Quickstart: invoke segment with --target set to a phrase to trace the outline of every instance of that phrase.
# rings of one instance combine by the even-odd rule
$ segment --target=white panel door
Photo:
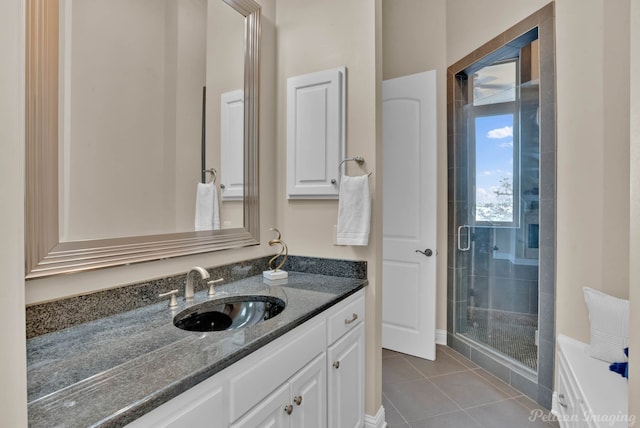
[[[435,70],[383,81],[383,193],[384,197],[383,222],[383,317],[382,344],[385,348],[431,360],[435,360],[436,282],[436,218],[437,166],[436,75]]]
[[[292,77],[287,80],[287,193],[289,198],[338,198],[338,165],[344,156],[346,80],[346,67],[333,69]]]

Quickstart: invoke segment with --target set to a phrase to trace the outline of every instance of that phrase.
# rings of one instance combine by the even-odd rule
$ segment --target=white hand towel
[[[338,216],[337,225],[337,234],[336,241],[338,245],[348,245],[367,246],[369,237],[371,204],[369,190],[369,175],[354,176],[342,176],[340,183]]]
[[[220,223],[218,197],[215,184],[213,181],[209,183],[198,183],[197,188],[195,214],[195,231],[206,230],[216,230],[220,229]]]

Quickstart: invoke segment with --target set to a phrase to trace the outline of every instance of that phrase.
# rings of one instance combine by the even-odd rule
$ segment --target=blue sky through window
[[[476,221],[502,222],[513,222],[513,214],[513,114],[505,114],[480,117],[475,117],[476,199]]]

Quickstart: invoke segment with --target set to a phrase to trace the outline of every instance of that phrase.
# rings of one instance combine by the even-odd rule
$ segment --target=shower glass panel
[[[457,111],[459,144],[456,150],[456,181],[453,205],[455,210],[457,247],[454,252],[455,292],[455,332],[463,337],[515,361],[532,370],[537,370],[538,287],[539,184],[539,140],[538,111],[539,106],[537,40],[519,49],[510,51],[492,63],[478,63],[456,76],[460,87],[466,89],[466,102],[460,103]]]

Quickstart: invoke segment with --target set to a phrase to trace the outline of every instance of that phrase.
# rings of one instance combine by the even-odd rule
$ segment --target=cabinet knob
[[[302,396],[295,396],[293,401],[294,401],[295,404],[299,406],[300,404],[301,406],[302,400]]]
[[[284,407],[284,411],[289,415],[291,414],[293,410],[293,406],[289,404],[290,405],[285,405]]]
[[[340,362],[338,361],[334,361],[336,362],[332,362],[334,363],[332,364],[334,368],[339,369],[340,366]]]

